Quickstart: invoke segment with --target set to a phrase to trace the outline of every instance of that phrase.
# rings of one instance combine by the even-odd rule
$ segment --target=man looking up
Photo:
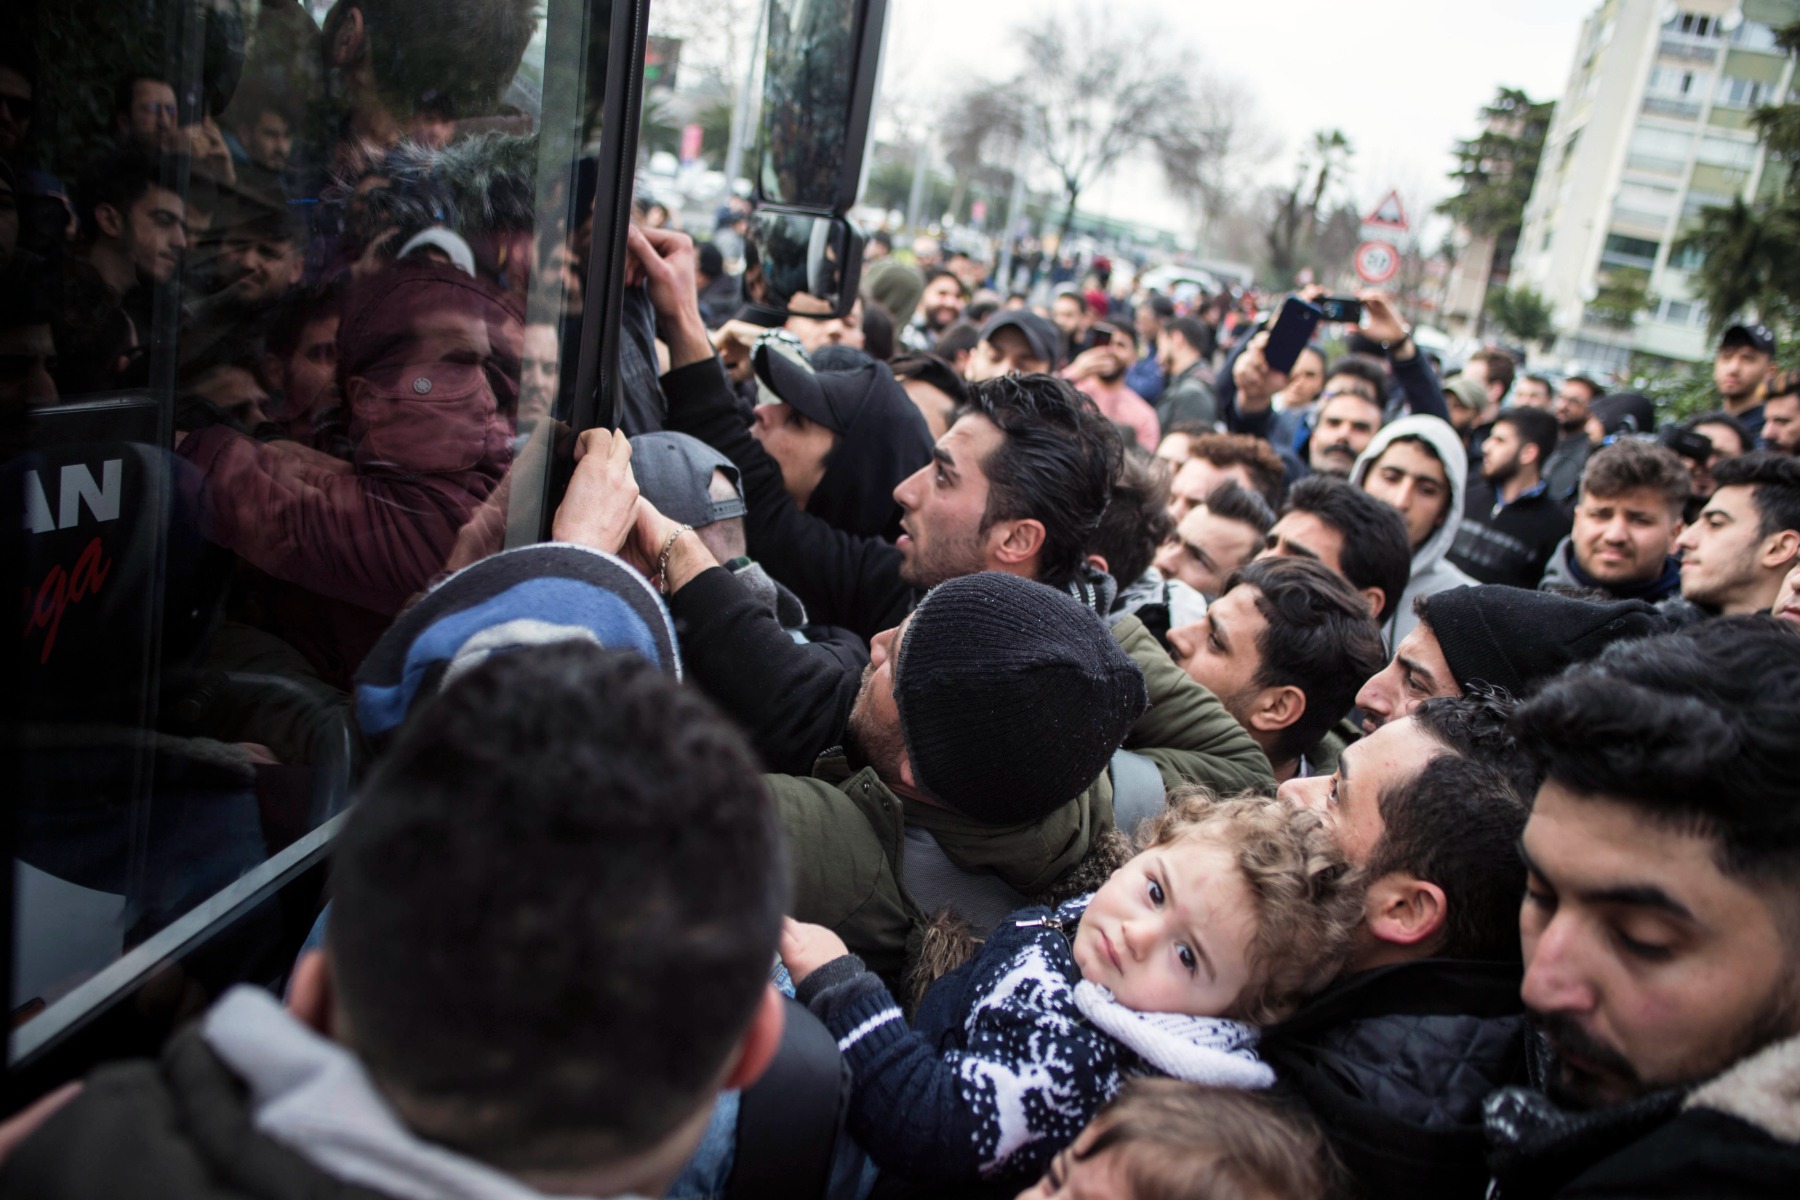
[[[1800,738],[1800,640],[1765,616],[1704,623],[1677,635],[1629,643],[1558,680],[1518,710],[1515,731],[1547,770],[1520,843],[1529,878],[1519,924],[1525,969],[1522,998],[1540,1035],[1525,1043],[1542,1086],[1505,1088],[1485,1104],[1498,1194],[1509,1196],[1788,1195],[1800,1168],[1800,1148],[1787,1121],[1800,1067],[1800,785],[1791,760]]]
[[[1448,556],[1452,563],[1478,582],[1535,588],[1558,545],[1571,530],[1571,517],[1550,495],[1539,470],[1556,448],[1557,426],[1554,418],[1542,410],[1517,407],[1500,411],[1481,448],[1481,480],[1471,485],[1462,521]]]
[[[1724,331],[1715,358],[1713,375],[1722,408],[1736,419],[1753,446],[1762,435],[1765,417],[1763,404],[1757,400],[1759,391],[1773,369],[1776,343],[1773,333],[1764,325],[1732,325]]]
[[[1174,536],[1160,548],[1155,557],[1156,568],[1169,580],[1178,581],[1209,600],[1220,594],[1227,578],[1258,555],[1275,516],[1261,497],[1229,480],[1217,486],[1204,503],[1188,511],[1175,527]]]
[[[1397,645],[1411,629],[1416,619],[1412,606],[1413,599],[1474,582],[1446,558],[1461,522],[1467,464],[1466,452],[1454,430],[1440,418],[1413,414],[1386,425],[1364,450],[1351,473],[1351,481],[1401,513],[1406,523],[1412,554],[1408,585],[1397,605],[1383,620],[1389,645]]]
[[[1311,476],[1294,485],[1276,523],[1270,529],[1259,558],[1292,557],[1318,560],[1341,576],[1362,597],[1370,614],[1379,621],[1392,614],[1407,584],[1411,558],[1405,522],[1394,509],[1344,481],[1328,476]]]
[[[1677,593],[1681,586],[1680,562],[1671,554],[1682,526],[1681,514],[1688,495],[1689,475],[1681,461],[1669,449],[1630,437],[1603,448],[1594,455],[1583,474],[1570,537],[1555,549],[1540,585],[1546,590],[1598,590],[1615,599],[1641,599],[1655,604]]]
[[[1233,574],[1200,623],[1169,631],[1171,654],[1188,675],[1211,690],[1260,745],[1274,768],[1278,782],[1311,772],[1308,758],[1334,725],[1349,711],[1358,681],[1379,670],[1383,655],[1378,629],[1363,600],[1339,576],[1319,562],[1273,559],[1250,563]]]
[[[95,1072],[79,1096],[5,1159],[0,1196],[64,1200],[182,1195],[509,1198],[661,1196],[702,1139],[719,1089],[745,1087],[762,1073],[781,1039],[784,1006],[767,979],[789,890],[777,816],[742,738],[713,707],[635,654],[568,641],[491,655],[423,705],[364,783],[332,850],[332,913],[324,949],[307,952],[294,968],[285,1009],[261,989],[236,987],[168,1045],[161,1063],[118,1063]]]
[[[1498,585],[1457,588],[1415,601],[1419,622],[1396,649],[1388,665],[1364,684],[1355,698],[1365,734],[1414,712],[1425,700],[1469,694],[1484,688],[1497,688],[1513,698],[1524,697],[1571,664],[1593,658],[1614,641],[1664,632],[1668,624],[1641,600],[1597,602]]]
[[[1574,376],[1563,383],[1551,408],[1560,430],[1560,438],[1542,470],[1552,500],[1563,504],[1575,494],[1584,467],[1593,449],[1587,433],[1592,403],[1602,395],[1601,386],[1586,377]]]
[[[1231,481],[1259,495],[1272,508],[1277,504],[1283,479],[1281,460],[1264,440],[1245,434],[1205,433],[1190,438],[1187,457],[1177,469],[1171,484],[1171,515],[1179,521],[1208,498],[1216,488]]]
[[[1782,578],[1800,557],[1800,459],[1758,451],[1721,463],[1714,473],[1717,489],[1698,519],[1684,531],[1676,544],[1681,553],[1681,591],[1684,598],[1705,610],[1726,615],[1768,612],[1780,589]]]

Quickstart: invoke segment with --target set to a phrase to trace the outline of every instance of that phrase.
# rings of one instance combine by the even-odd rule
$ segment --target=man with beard
[[[1623,439],[1595,453],[1583,475],[1570,536],[1554,552],[1539,586],[1548,591],[1600,592],[1614,599],[1640,599],[1654,604],[1678,593],[1681,586],[1680,562],[1671,554],[1680,531],[1690,478],[1686,469],[1672,451],[1640,439]]]
[[[1800,640],[1765,616],[1704,623],[1679,635],[1630,643],[1553,683],[1516,713],[1515,732],[1548,768],[1519,846],[1529,875],[1520,924],[1525,973],[1521,995],[1539,1033],[1526,1044],[1542,1087],[1504,1088],[1485,1102],[1492,1165],[1499,1197],[1787,1196],[1800,1173],[1795,1101],[1800,1089],[1800,777],[1792,769],[1793,747],[1800,742]]]
[[[133,322],[139,340],[149,339],[155,290],[174,281],[188,244],[185,202],[180,194],[162,186],[160,180],[181,178],[182,171],[178,160],[160,159],[131,145],[112,152],[95,164],[78,189],[81,227],[85,241],[77,252],[101,279]]]
[[[1776,343],[1772,332],[1764,325],[1732,325],[1723,332],[1714,363],[1714,381],[1723,409],[1736,419],[1753,446],[1761,436],[1764,422],[1764,405],[1758,398],[1759,391],[1773,369]]]
[[[1788,372],[1771,379],[1764,407],[1763,443],[1767,449],[1790,456],[1800,454],[1800,372]]]
[[[1334,766],[1341,745],[1322,745],[1334,725],[1349,712],[1359,682],[1378,671],[1384,656],[1379,629],[1362,598],[1337,574],[1321,563],[1279,558],[1251,562],[1234,573],[1199,623],[1169,631],[1170,654],[1189,676],[1212,691],[1258,743],[1273,765],[1278,782],[1315,773],[1324,757]]]
[[[918,303],[917,316],[904,328],[902,342],[913,351],[931,352],[941,337],[960,318],[969,297],[962,281],[953,271],[946,268],[932,271],[927,278]]]
[[[1706,612],[1728,615],[1767,612],[1777,596],[1783,578],[1800,557],[1800,460],[1762,450],[1726,462],[1714,473],[1718,488],[1698,519],[1678,538],[1682,598]]]
[[[1147,452],[1154,452],[1160,440],[1161,430],[1155,409],[1125,382],[1125,377],[1136,356],[1135,337],[1127,326],[1102,322],[1093,327],[1094,346],[1077,357],[1063,374],[1091,399],[1102,413]]]
[[[1477,582],[1535,588],[1558,545],[1571,529],[1571,516],[1551,497],[1539,471],[1554,450],[1557,439],[1557,421],[1546,412],[1530,408],[1503,409],[1481,447],[1481,478],[1469,489],[1463,521],[1447,558]]]
[[[1584,468],[1593,449],[1588,436],[1587,427],[1593,402],[1603,394],[1603,389],[1592,380],[1582,376],[1574,376],[1564,382],[1553,402],[1552,411],[1560,430],[1560,437],[1543,467],[1543,476],[1547,484],[1550,498],[1560,504],[1574,496]]]

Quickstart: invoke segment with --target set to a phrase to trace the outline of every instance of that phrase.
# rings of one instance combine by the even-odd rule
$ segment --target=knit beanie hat
[[[1095,780],[1149,703],[1142,674],[1095,613],[1064,592],[1008,573],[985,572],[949,580],[930,591],[914,612],[894,661],[895,700],[916,784],[927,795],[986,825],[1005,826],[1036,821],[1077,796]]]
[[[1501,585],[1460,586],[1422,600],[1421,614],[1437,639],[1457,683],[1464,688],[1479,682],[1503,688],[1514,697],[1525,696],[1572,664],[1592,659],[1611,643],[1667,632],[1667,622],[1642,600],[1598,602]]]
[[[911,322],[923,293],[925,282],[920,272],[912,266],[887,258],[868,264],[862,272],[862,290],[890,311],[897,329],[904,328]]]
[[[358,670],[355,681],[356,718],[365,735],[380,736],[399,728],[417,700],[426,699],[494,653],[563,641],[587,641],[609,649],[632,649],[669,674],[681,676],[672,622],[658,595],[639,574],[613,555],[573,544],[539,544],[490,556],[450,576],[421,598],[385,632]]]

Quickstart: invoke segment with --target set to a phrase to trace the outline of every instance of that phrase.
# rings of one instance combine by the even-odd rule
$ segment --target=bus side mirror
[[[752,212],[745,241],[743,299],[763,318],[775,324],[789,315],[826,317],[847,315],[856,301],[864,237],[849,219],[766,205]]]
[[[879,66],[888,0],[764,0],[765,51],[760,66],[761,111],[754,166],[754,208],[746,237],[744,300],[777,322],[790,313],[809,316],[847,315],[856,300],[864,237],[845,216],[859,195]]]

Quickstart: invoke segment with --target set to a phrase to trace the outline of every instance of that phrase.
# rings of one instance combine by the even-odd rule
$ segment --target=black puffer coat
[[[1289,1020],[1267,1032],[1260,1050],[1276,1070],[1280,1087],[1309,1106],[1363,1192],[1371,1198],[1481,1198],[1487,1183],[1481,1101],[1497,1088],[1525,1080],[1524,1021],[1519,995],[1519,965],[1431,959],[1358,973],[1321,995]]]

